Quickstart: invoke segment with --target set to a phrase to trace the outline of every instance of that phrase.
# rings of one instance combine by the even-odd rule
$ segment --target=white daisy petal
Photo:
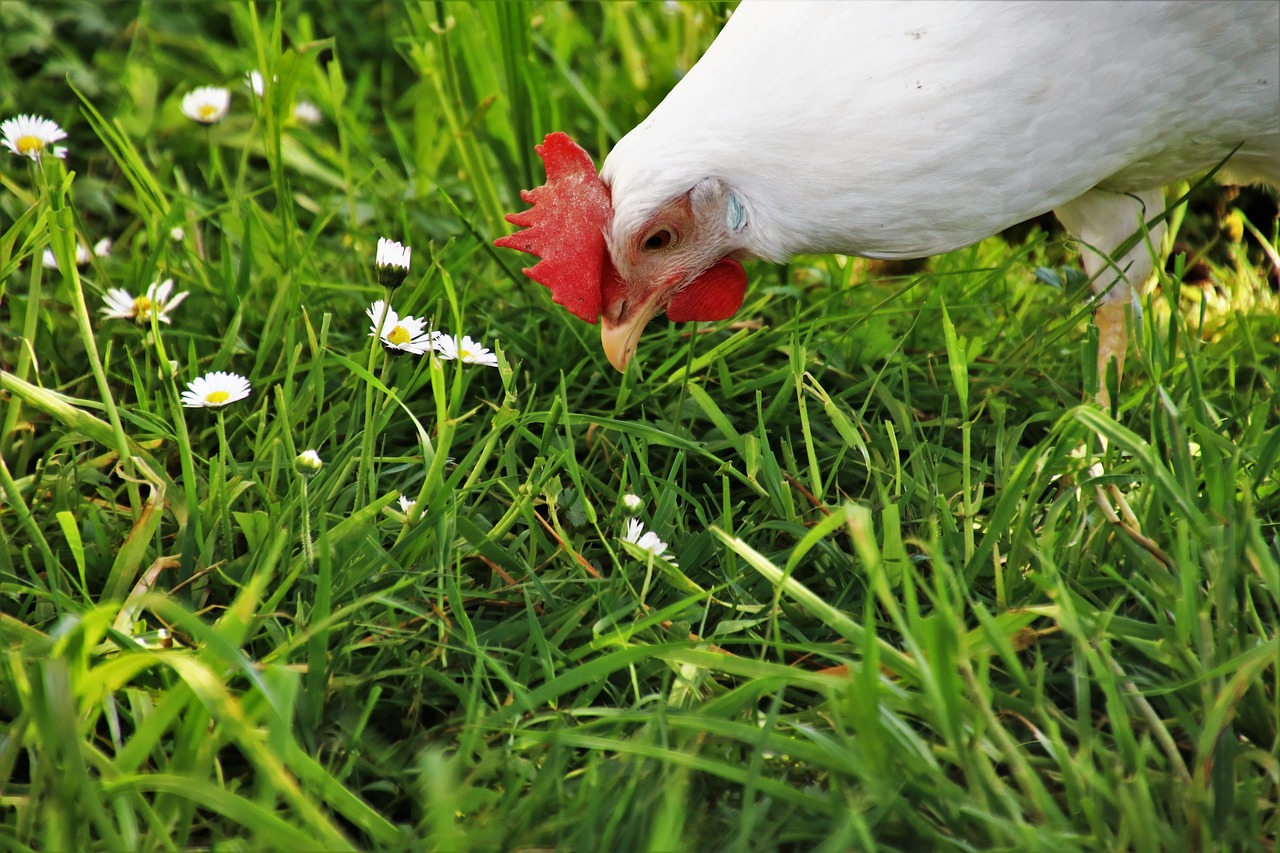
[[[53,146],[54,142],[64,139],[67,135],[56,122],[33,115],[19,115],[0,123],[0,143],[14,154],[38,160],[45,151],[57,158],[64,158],[66,154],[66,147]]]
[[[188,295],[188,291],[183,291],[176,294],[161,306],[158,318],[161,322],[170,323],[168,315],[170,311],[177,307]]]
[[[651,552],[656,556],[661,556],[668,546],[658,538],[656,534],[650,531],[641,536],[637,544],[642,548]]]
[[[126,319],[134,319],[136,307],[134,298],[128,291],[118,288],[110,288],[104,298],[105,306],[101,311],[107,318]]]
[[[376,265],[380,267],[387,266],[399,267],[408,270],[410,266],[411,254],[411,248],[403,245],[397,241],[393,241],[387,238],[379,238],[376,256]]]
[[[381,331],[378,324],[381,319],[384,328],[389,325],[393,325],[398,322],[398,315],[393,308],[386,304],[384,300],[379,299],[374,301],[366,311],[372,323],[370,335],[378,335]]]
[[[147,290],[147,297],[155,302],[162,303],[168,300],[169,295],[173,288],[174,284],[172,279],[167,279],[162,282],[152,283]]]
[[[442,333],[437,333],[432,342],[432,347],[435,351],[438,358],[447,361],[456,359],[458,355],[456,340],[452,336]]]
[[[181,395],[182,405],[186,407],[221,407],[245,398],[249,395],[251,388],[249,381],[238,374],[227,372],[211,372],[188,383],[187,389]]]
[[[230,91],[224,87],[206,86],[192,90],[184,97],[181,103],[182,112],[191,120],[205,124],[213,124],[222,120],[228,112],[230,103]]]

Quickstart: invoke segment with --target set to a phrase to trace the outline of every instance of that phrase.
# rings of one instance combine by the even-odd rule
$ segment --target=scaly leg
[[[1095,317],[1099,330],[1098,370],[1099,378],[1098,402],[1108,410],[1110,402],[1106,381],[1108,365],[1111,360],[1116,360],[1118,378],[1122,376],[1124,359],[1127,348],[1128,307],[1132,306],[1135,320],[1141,316],[1141,303],[1135,297],[1153,273],[1152,251],[1148,244],[1158,249],[1165,232],[1164,222],[1153,227],[1145,239],[1140,241],[1122,257],[1114,258],[1114,266],[1108,259],[1140,226],[1163,210],[1163,193],[1159,189],[1130,194],[1094,189],[1054,210],[1066,228],[1081,241],[1082,263],[1091,280],[1094,291],[1102,296]]]
[[[1117,300],[1101,301],[1095,312],[1095,320],[1099,333],[1097,361],[1098,381],[1097,400],[1104,410],[1110,411],[1109,389],[1107,383],[1109,362],[1114,359],[1116,366],[1117,388],[1122,377],[1128,341],[1128,324],[1129,312],[1125,301]]]

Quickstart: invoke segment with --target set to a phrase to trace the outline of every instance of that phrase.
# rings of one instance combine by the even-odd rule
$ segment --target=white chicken
[[[536,207],[508,218],[529,228],[497,242],[543,258],[529,273],[583,320],[603,319],[602,344],[614,368],[625,370],[646,322],[665,309],[672,320],[724,319],[738,310],[747,284],[738,259],[784,260],[796,253],[835,252],[881,258],[918,258],[962,247],[1052,209],[1084,248],[1083,262],[1099,297],[1100,367],[1125,352],[1126,307],[1153,270],[1147,240],[1109,261],[1111,253],[1164,210],[1162,186],[1228,160],[1221,173],[1234,182],[1280,184],[1280,3],[1269,0],[1234,2],[766,2],[744,0],[699,62],[644,121],[616,144],[596,181],[590,158],[562,134],[552,134],[539,150],[548,166],[548,185],[524,195]],[[1164,225],[1150,227],[1150,242],[1158,247]]]

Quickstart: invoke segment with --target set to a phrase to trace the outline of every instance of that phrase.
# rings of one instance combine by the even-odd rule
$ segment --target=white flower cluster
[[[469,336],[452,336],[438,330],[428,331],[426,319],[401,314],[382,299],[373,302],[366,311],[371,321],[369,336],[378,336],[384,348],[389,352],[423,355],[432,350],[441,360],[456,360],[462,363],[493,367],[498,367],[498,355]],[[411,249],[387,238],[379,238],[375,266],[382,284],[393,289],[407,276],[410,267]]]
[[[209,125],[218,123],[229,113],[232,90],[221,86],[202,86],[192,90],[183,97],[180,109],[186,117],[198,123]],[[320,123],[323,119],[320,109],[311,101],[302,100],[295,103],[292,112],[292,119],[299,124],[312,125]],[[252,70],[245,73],[244,82],[255,97],[262,98],[265,93],[265,79],[259,71]]]

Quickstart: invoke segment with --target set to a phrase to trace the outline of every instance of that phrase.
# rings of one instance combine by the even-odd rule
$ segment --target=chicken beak
[[[602,318],[601,343],[606,356],[613,367],[620,373],[624,372],[635,353],[640,336],[648,323],[663,307],[664,299],[650,299],[632,311],[626,311],[616,321],[612,321],[606,316]]]

